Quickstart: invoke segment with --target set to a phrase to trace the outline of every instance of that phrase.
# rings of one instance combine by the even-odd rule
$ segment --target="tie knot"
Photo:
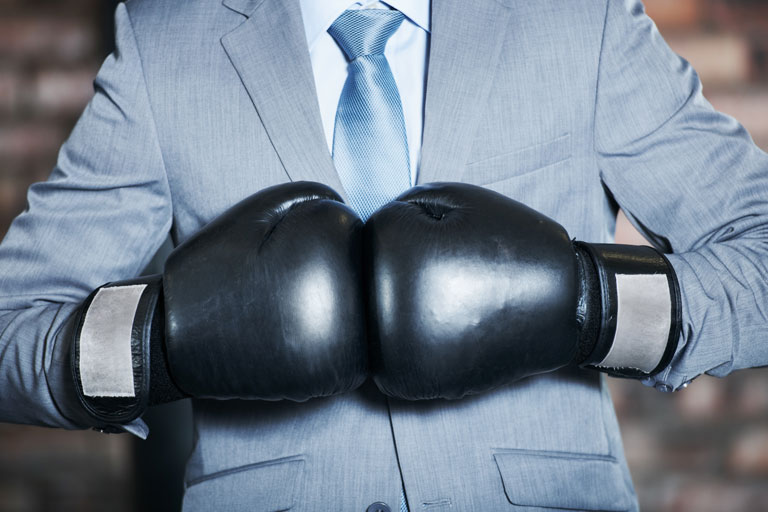
[[[337,18],[328,30],[329,34],[335,39],[350,61],[362,56],[369,55],[383,54],[388,40],[402,23],[404,16],[400,11],[379,9],[361,9],[359,10],[346,10]]]

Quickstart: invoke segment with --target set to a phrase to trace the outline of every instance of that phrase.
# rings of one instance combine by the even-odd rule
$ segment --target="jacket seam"
[[[593,105],[592,134],[592,142],[593,156],[595,160],[595,164],[597,167],[597,147],[596,134],[597,130],[596,126],[597,120],[597,110],[600,82],[600,76],[602,67],[608,20],[608,14],[611,0],[606,0],[605,5],[605,10],[601,38],[598,54],[598,60],[596,69],[595,84],[595,89]]]
[[[157,146],[163,171],[163,176],[165,179],[166,190],[168,191],[169,211],[169,217],[164,231],[169,235],[173,220],[173,214],[174,210],[173,203],[173,199],[163,148],[159,136],[159,132],[155,114],[147,85],[146,74],[140,47],[137,39],[135,33],[134,25],[129,11],[127,5],[123,4],[125,9],[126,18],[137,54],[142,83],[147,103],[147,107],[151,118],[154,135],[154,139]]]

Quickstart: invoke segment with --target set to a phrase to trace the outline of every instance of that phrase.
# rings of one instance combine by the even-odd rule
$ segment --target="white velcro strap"
[[[661,360],[666,350],[672,318],[670,291],[667,276],[663,274],[637,275],[617,274],[616,278],[618,310],[615,335],[611,348],[603,361],[597,365],[601,367],[638,369],[647,373],[655,369]]]
[[[146,286],[146,284],[102,288],[95,295],[86,313],[80,335],[80,354],[79,369],[84,395],[92,397],[135,397],[131,348],[132,328],[139,301]]]

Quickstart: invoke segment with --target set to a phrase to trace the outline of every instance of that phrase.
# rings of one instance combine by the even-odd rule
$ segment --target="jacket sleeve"
[[[768,155],[757,148],[744,128],[732,118],[714,110],[703,96],[700,80],[688,63],[670,50],[638,0],[608,0],[599,68],[595,113],[595,149],[602,180],[634,225],[659,247],[667,252],[681,285],[683,333],[672,365],[645,383],[664,391],[676,390],[703,372],[720,377],[734,370],[768,364],[768,172]]]
[[[107,282],[135,276],[145,267],[168,233],[172,218],[170,193],[143,75],[140,58],[125,5],[121,4],[116,11],[116,50],[107,58],[94,82],[95,94],[59,153],[56,165],[47,181],[33,185],[28,193],[26,210],[15,219],[0,246],[0,421],[70,428],[80,427],[69,413],[76,406],[70,389],[72,379],[66,361],[68,324],[79,303],[95,288]],[[139,421],[127,428],[141,434],[144,425]]]

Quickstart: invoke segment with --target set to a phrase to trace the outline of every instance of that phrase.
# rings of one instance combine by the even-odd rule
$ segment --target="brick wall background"
[[[701,376],[685,391],[665,395],[632,382],[610,379],[610,386],[620,418],[627,454],[643,510],[663,512],[753,511],[768,510],[768,369],[739,372],[722,380]],[[45,179],[55,161],[56,153],[92,93],[91,81],[110,46],[110,20],[114,2],[99,0],[0,0],[0,235],[5,232],[12,218],[25,207],[25,192],[30,183]],[[127,436],[106,436],[90,432],[67,432],[40,428],[0,424],[0,511],[37,512],[49,511],[148,510],[135,491],[134,462],[146,460],[146,450],[136,452],[133,440]],[[673,48],[691,61],[702,77],[707,97],[715,106],[742,121],[762,148],[768,149],[768,3],[764,0],[645,0],[648,10]],[[617,236],[623,241],[643,241],[621,217]],[[175,434],[154,430],[156,439]]]

